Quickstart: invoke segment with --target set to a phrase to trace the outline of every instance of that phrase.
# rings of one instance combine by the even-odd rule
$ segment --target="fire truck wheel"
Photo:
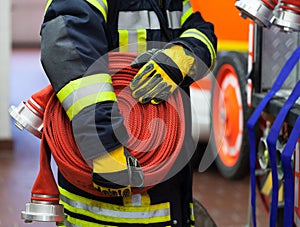
[[[220,172],[225,178],[232,179],[239,179],[245,176],[249,171],[249,149],[246,122],[250,114],[250,109],[247,105],[247,95],[246,91],[247,81],[247,55],[239,52],[223,52],[219,53],[214,71],[215,79],[212,84],[211,113],[211,138],[209,144],[211,147],[213,152],[218,152],[215,163]]]

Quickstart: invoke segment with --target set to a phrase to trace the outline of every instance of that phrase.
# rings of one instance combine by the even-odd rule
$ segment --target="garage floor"
[[[14,147],[13,151],[0,151],[0,227],[18,227],[25,226],[32,227],[37,226],[41,227],[56,226],[52,223],[38,223],[26,224],[20,217],[21,211],[25,209],[25,203],[29,202],[31,190],[34,181],[39,168],[39,140],[27,132],[22,132],[13,126],[12,131],[14,142]],[[237,181],[231,181],[223,178],[218,172],[214,166],[201,173],[195,170],[194,177],[194,197],[202,203],[218,226],[223,227],[246,227],[248,223],[249,178],[248,176],[241,180]],[[39,49],[19,49],[13,51],[11,65],[11,83],[10,87],[11,91],[10,100],[10,104],[17,106],[22,100],[26,101],[32,94],[45,86],[48,82],[42,71],[39,60]],[[268,218],[259,199],[257,201],[257,227],[263,227],[268,226]],[[56,171],[55,163],[52,170]]]

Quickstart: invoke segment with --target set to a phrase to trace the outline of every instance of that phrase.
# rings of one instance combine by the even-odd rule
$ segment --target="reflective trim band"
[[[122,52],[128,52],[128,43],[129,45],[128,38],[128,32],[129,34],[128,30],[118,30],[119,36],[119,51]]]
[[[108,9],[107,2],[106,0],[85,0],[88,2],[99,10],[102,14],[105,20],[106,23],[107,21],[107,13]]]
[[[190,203],[190,219],[191,221],[195,221],[194,211],[194,207],[193,203]]]
[[[144,10],[140,11],[133,11],[125,12],[123,11],[119,12],[118,25],[118,29],[122,30],[141,29],[141,28],[146,29],[160,29],[160,24],[157,16],[154,11],[151,11]]]
[[[105,224],[106,225],[99,225],[101,224],[91,222],[78,219],[68,216],[67,217],[67,222],[65,223],[65,227],[83,227],[81,226],[90,227],[97,227],[101,226],[110,227],[117,227],[117,225],[114,226]]]
[[[138,52],[136,53],[140,54],[146,51],[147,49],[147,41],[146,43],[147,36],[146,29],[138,29],[137,32],[138,48]]]
[[[154,11],[151,11],[143,10],[141,11],[135,11],[125,12],[123,11],[119,12],[118,25],[118,29],[121,30],[142,29],[140,28],[147,29],[152,29],[150,30],[160,29],[160,25],[159,20],[157,16]],[[182,19],[181,15],[183,15],[181,11],[167,11],[167,16],[169,27],[169,28],[173,29],[177,29],[181,28],[181,24],[180,23]],[[192,8],[188,9],[187,10],[185,16],[188,17],[192,12]],[[190,6],[189,2],[186,6]]]
[[[181,20],[182,12],[180,11],[168,11],[167,9],[167,13],[166,11],[169,27],[169,28],[174,29],[180,29],[181,27]]]
[[[211,66],[212,68],[215,63],[216,59],[216,53],[215,49],[213,45],[210,41],[205,34],[194,28],[187,30],[180,35],[180,38],[194,38],[199,40],[204,43],[207,47],[210,53],[211,61]]]
[[[99,10],[102,14],[105,20],[106,22],[107,20],[107,10],[108,12],[107,1],[105,0],[85,0],[88,2]],[[44,14],[45,14],[53,0],[47,0],[46,6],[45,7]]]
[[[171,220],[170,211],[170,203],[168,202],[154,205],[144,206],[128,206],[130,207],[106,203],[82,197],[69,192],[63,188],[59,187],[60,195],[60,203],[63,205],[65,209],[71,212],[83,215],[101,221],[120,223],[145,224],[166,222]]]
[[[193,9],[192,8],[189,0],[185,0],[184,2],[183,0],[183,10],[181,20],[181,25],[183,25],[188,18],[192,15],[193,11]]]
[[[45,7],[44,14],[45,14],[53,0],[47,0],[46,6]]]
[[[146,29],[137,29],[135,30],[119,30],[119,51],[122,52],[126,52],[137,53],[139,54],[144,52],[147,50],[146,35]]]
[[[114,92],[110,75],[106,74],[94,74],[96,75],[88,76],[84,77],[70,82],[57,93],[58,98],[65,110],[70,120],[84,108],[99,102],[108,101],[117,101],[116,96]]]
[[[149,206],[151,204],[150,197],[147,192],[143,192],[142,194],[132,194],[132,195],[127,197],[123,197],[123,202],[124,206]]]

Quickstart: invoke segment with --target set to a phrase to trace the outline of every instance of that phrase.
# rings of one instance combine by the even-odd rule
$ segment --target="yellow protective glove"
[[[169,96],[178,86],[189,73],[193,66],[195,60],[192,54],[186,50],[183,46],[178,45],[174,45],[169,48],[157,51],[154,54],[150,59],[138,72],[133,79],[130,85],[132,92],[132,96],[138,100],[142,104],[150,102],[153,104],[157,104],[164,100],[166,100]]]
[[[131,192],[131,187],[142,188],[144,176],[138,160],[128,153],[124,147],[120,147],[108,153],[93,160],[93,172],[92,174],[93,184],[96,189],[106,195],[126,197],[130,196]]]

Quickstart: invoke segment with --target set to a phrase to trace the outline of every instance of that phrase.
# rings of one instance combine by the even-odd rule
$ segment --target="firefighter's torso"
[[[65,55],[72,60],[72,67],[67,68],[64,64],[59,67],[55,64],[47,68],[47,74],[51,75],[52,84],[57,92],[66,86],[67,81],[74,80],[73,75],[79,75],[85,68],[93,63],[95,59],[109,51],[119,47],[121,52],[135,52],[140,53],[151,48],[149,42],[158,42],[162,45],[178,36],[181,30],[182,16],[186,10],[190,10],[189,1],[175,0],[160,1],[156,0],[86,0],[73,1],[69,0],[48,0],[45,16],[45,20],[42,26],[42,32],[44,39],[43,44],[47,44],[44,50],[47,56],[47,46],[50,39],[53,43],[51,47],[59,49],[60,45],[77,46],[73,49],[75,54],[71,56],[71,52],[60,54],[59,58],[55,59],[58,63],[64,60]],[[59,172],[59,181],[61,201],[68,216],[66,226],[181,226],[192,226],[194,222],[192,196],[192,172],[188,164],[181,169],[177,171],[175,175],[163,182],[153,187],[144,193],[137,193],[128,198],[116,198],[96,197],[78,189],[75,185],[71,185]],[[182,154],[192,152],[189,148],[190,141],[185,141]],[[188,107],[190,102],[184,102]],[[90,25],[94,30],[88,29]],[[58,31],[54,35],[53,30]],[[182,156],[178,160],[182,161]],[[66,3],[70,4],[67,8]],[[81,55],[77,56],[78,51]],[[53,55],[48,57],[52,59]]]
[[[181,25],[181,18],[183,10],[183,0],[169,0],[165,1],[157,0],[111,0],[106,3],[108,3],[108,10],[107,21],[109,38],[111,45],[111,49],[120,47],[121,51],[126,51],[126,45],[131,44],[133,47],[135,43],[137,45],[136,49],[132,48],[130,51],[141,53],[146,49],[150,49],[149,45],[159,45],[159,43],[151,43],[152,41],[157,42],[167,42],[179,36]]]

